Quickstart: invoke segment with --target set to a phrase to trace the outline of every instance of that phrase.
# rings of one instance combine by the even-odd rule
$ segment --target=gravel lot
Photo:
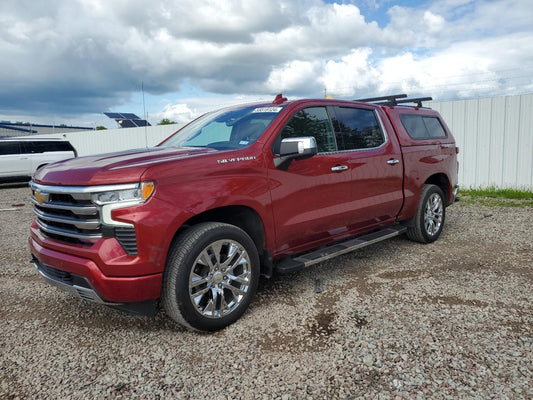
[[[241,321],[216,334],[188,333],[161,314],[153,318],[130,317],[109,309],[78,300],[46,284],[30,264],[26,240],[32,215],[26,185],[0,185],[0,277],[0,398],[86,398],[275,399],[435,398],[533,399],[533,233],[531,208],[489,208],[458,203],[448,209],[447,224],[440,240],[430,245],[416,244],[401,237],[328,261],[296,274],[262,281],[255,300]],[[317,279],[323,284],[323,292],[315,293]]]

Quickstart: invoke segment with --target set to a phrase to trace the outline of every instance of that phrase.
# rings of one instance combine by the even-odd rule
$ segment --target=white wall
[[[79,156],[98,154],[138,148],[152,147],[162,141],[180,128],[184,124],[174,124],[172,125],[161,125],[138,128],[124,128],[108,130],[94,131],[84,131],[44,135],[48,137],[65,138],[71,142],[78,152]],[[36,136],[27,136],[31,138]]]
[[[483,187],[494,186],[502,188],[519,188],[533,190],[533,94],[458,101],[427,103],[441,113],[452,132],[460,149],[459,158],[459,184],[463,187]],[[176,131],[182,125],[163,125],[143,128],[124,128],[111,130],[67,133],[45,136],[67,138],[77,150],[80,156],[154,146]]]
[[[483,187],[494,186],[502,188],[519,188],[533,190],[533,94],[457,101],[427,103],[431,107],[440,112],[451,130],[460,149],[459,158],[460,165],[459,174],[459,184],[464,187]]]

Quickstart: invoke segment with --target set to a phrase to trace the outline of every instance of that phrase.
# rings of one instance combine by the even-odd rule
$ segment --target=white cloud
[[[152,94],[179,93],[185,82],[197,92],[233,95],[214,98],[232,101],[238,95],[270,96],[282,90],[290,96],[322,96],[324,91],[342,97],[363,96],[398,90],[433,92],[450,97],[510,92],[530,87],[533,67],[533,8],[528,0],[437,0],[414,7],[404,7],[401,2],[367,0],[367,6],[388,12],[390,24],[383,28],[365,18],[355,2],[326,3],[322,0],[228,0],[159,0],[148,4],[141,0],[119,1],[95,0],[51,0],[44,2],[29,0],[3,0],[0,4],[0,57],[3,63],[0,78],[0,98],[9,99],[0,103],[0,115],[40,114],[68,115],[99,112],[128,103],[132,93],[138,92],[142,80],[146,92]],[[196,114],[195,101],[188,95],[167,108],[147,111],[152,115],[177,115],[173,119]]]
[[[429,95],[441,99],[474,97],[522,93],[529,91],[533,88],[533,35],[516,34],[501,37],[457,43],[431,54],[418,55],[412,51],[375,60],[371,49],[360,49],[338,61],[329,61],[322,72],[322,79],[328,92],[340,97],[354,98],[403,92],[418,95]],[[524,54],[528,54],[529,64],[521,64]],[[493,54],[500,54],[497,58]]]
[[[266,85],[269,91],[274,92],[293,92],[307,86],[309,91],[314,92],[321,89],[322,86],[317,78],[320,74],[320,63],[305,61],[292,61],[272,70]]]
[[[175,122],[180,123],[186,123],[196,117],[195,113],[185,104],[168,104],[164,106],[162,111],[158,112],[151,116],[153,120],[154,118],[159,121],[163,119],[168,119]]]
[[[442,16],[434,14],[430,11],[426,10],[423,15],[423,20],[426,26],[428,33],[433,35],[438,33],[444,28],[445,24],[445,20]]]
[[[372,64],[370,58],[373,51],[369,48],[362,48],[353,51],[349,54],[343,57],[338,61],[330,60],[325,65],[321,80],[328,94],[341,97],[359,97],[360,92],[369,92],[374,90],[379,80],[379,74],[377,69]]]

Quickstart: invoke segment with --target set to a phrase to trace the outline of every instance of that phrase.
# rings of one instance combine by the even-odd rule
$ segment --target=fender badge
[[[238,162],[247,161],[256,160],[256,157],[254,156],[244,156],[246,157],[241,157],[225,159],[221,159],[217,160],[218,165],[219,164],[222,164]]]

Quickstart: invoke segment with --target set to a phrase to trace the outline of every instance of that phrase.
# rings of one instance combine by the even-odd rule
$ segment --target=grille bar
[[[31,202],[36,206],[43,208],[51,209],[56,210],[65,210],[70,211],[78,215],[96,215],[98,212],[96,206],[84,205],[86,206],[78,206],[66,203],[40,203],[33,197],[31,197]]]
[[[104,236],[100,233],[87,234],[76,232],[78,231],[55,227],[50,225],[48,225],[39,219],[36,219],[37,224],[41,230],[46,233],[52,234],[60,237],[63,236],[77,239],[83,242],[89,242],[93,243],[102,238]]]
[[[97,230],[100,226],[100,220],[81,220],[74,217],[61,216],[61,217],[51,214],[43,212],[35,207],[34,212],[39,220],[43,221],[56,222],[66,224],[71,224],[77,228],[82,229]]]

